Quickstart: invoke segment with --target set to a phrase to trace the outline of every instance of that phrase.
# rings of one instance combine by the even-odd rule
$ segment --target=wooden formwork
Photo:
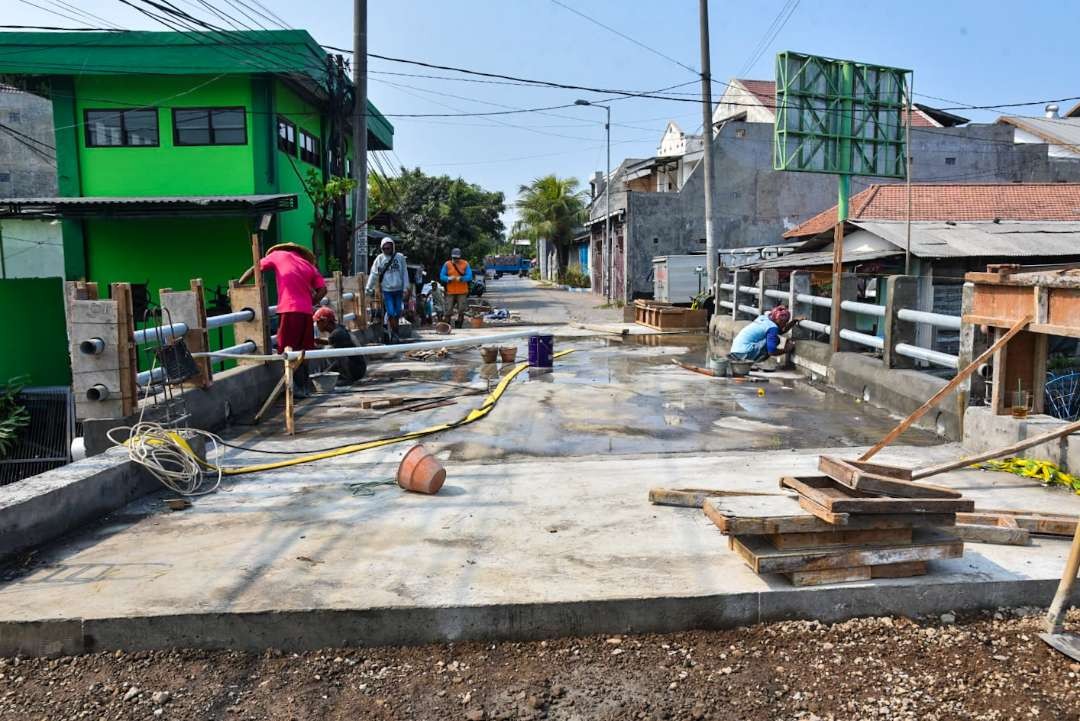
[[[353,296],[351,300],[341,300],[342,311],[338,319],[350,330],[360,331],[367,329],[367,302],[365,286],[367,277],[363,273],[353,276],[342,276],[341,281],[341,294],[352,292]],[[346,314],[354,314],[355,318],[347,322],[343,320]]]
[[[77,420],[123,417],[133,412],[137,406],[136,362],[131,291],[129,283],[115,283],[111,285],[111,299],[99,299],[98,284],[78,281],[65,283],[66,320],[72,375],[72,384]],[[101,340],[100,352],[83,352],[83,343]]]
[[[206,352],[210,349],[206,324],[206,316],[203,283],[202,279],[192,279],[190,283],[190,289],[185,291],[176,291],[166,288],[160,290],[160,300],[163,311],[162,323],[166,324],[184,322],[188,329],[183,338],[188,349],[192,353]],[[201,388],[205,388],[212,384],[212,373],[210,358],[196,358],[195,362],[200,373],[186,382]]]
[[[986,272],[966,273],[965,280],[973,284],[971,312],[963,316],[963,323],[989,327],[995,338],[1001,337],[1009,327],[1026,316],[1032,319],[1025,330],[1019,333],[993,356],[994,373],[991,391],[991,404],[997,414],[1010,413],[1009,392],[1018,388],[1032,393],[1032,413],[1043,413],[1048,340],[1050,335],[1080,338],[1080,266],[1071,264],[1059,266],[1040,266],[990,265]]]
[[[692,309],[655,301],[638,300],[634,304],[634,322],[658,330],[689,329],[704,329],[707,324],[707,311],[703,309]]]

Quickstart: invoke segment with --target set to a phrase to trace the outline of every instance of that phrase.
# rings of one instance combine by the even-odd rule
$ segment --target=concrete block
[[[795,365],[807,371],[817,378],[831,379],[830,360],[833,354],[829,344],[825,342],[806,340],[797,340],[793,360]]]
[[[714,314],[710,322],[710,335],[714,338],[722,340],[730,341],[747,325],[753,321],[747,320],[734,320],[728,316],[724,315]]]
[[[0,622],[0,657],[24,656],[29,657],[51,657],[86,653],[82,621],[78,619],[35,621],[16,623]]]
[[[988,406],[968,407],[965,417],[963,446],[966,453],[975,454],[1010,445],[1022,440],[1046,433],[1067,422],[1045,415],[1032,415],[1025,419],[1016,419],[1009,415],[998,415]],[[1023,451],[1019,455],[1024,458],[1051,461],[1069,473],[1080,469],[1080,438],[1071,436],[1050,441]]]

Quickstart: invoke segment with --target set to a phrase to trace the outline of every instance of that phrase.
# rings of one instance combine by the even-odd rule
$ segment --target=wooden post
[[[134,331],[133,302],[130,283],[112,283],[110,289],[112,298],[117,305],[118,321],[117,328],[120,383],[122,403],[122,415],[126,416],[134,412],[138,404],[137,385],[136,376],[138,371],[137,350],[134,340]]]
[[[185,323],[189,329],[183,338],[190,352],[194,353],[209,351],[209,346],[202,279],[192,279],[190,283],[190,290],[176,291],[166,288],[160,289],[160,300],[163,311],[163,323]],[[187,381],[198,387],[207,389],[212,383],[211,362],[209,358],[195,358],[200,374]]]
[[[292,361],[286,360],[284,363],[284,379],[286,433],[291,436],[295,434],[294,415],[293,416],[294,406],[293,370]],[[286,354],[291,352],[291,347],[287,346],[283,349]]]

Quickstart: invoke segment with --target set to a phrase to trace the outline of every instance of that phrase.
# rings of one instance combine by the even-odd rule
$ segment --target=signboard
[[[780,52],[776,62],[776,99],[774,135],[774,169],[794,171],[895,178],[905,178],[905,118],[910,70],[790,52]]]

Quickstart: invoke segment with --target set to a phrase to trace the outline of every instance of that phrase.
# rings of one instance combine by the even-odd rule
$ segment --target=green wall
[[[277,215],[277,237],[280,242],[292,242],[312,249],[312,230],[309,224],[314,216],[314,206],[307,194],[301,179],[314,167],[321,173],[321,168],[300,160],[298,151],[295,157],[277,149],[275,161],[276,182],[279,192],[296,193],[298,197],[298,209]],[[315,107],[304,101],[281,81],[274,81],[274,107],[276,114],[285,117],[297,126],[317,138],[323,143],[322,117]],[[325,273],[325,248],[314,248],[319,258],[319,265]],[[274,125],[274,140],[276,149],[276,119]]]
[[[0,353],[0,386],[15,376],[29,375],[28,386],[57,385],[69,385],[71,381],[64,314],[63,283],[61,278],[0,279],[0,325],[9,341],[6,345],[9,352]]]
[[[248,194],[254,193],[252,127],[252,88],[249,76],[227,76],[209,80],[197,76],[161,77],[130,76],[121,78],[103,76],[76,77],[76,115],[81,123],[85,109],[110,109],[159,103],[169,106],[158,108],[159,147],[87,147],[85,132],[80,132],[78,138],[82,196],[132,196]],[[220,107],[241,105],[247,109],[248,144],[244,145],[214,146],[173,146],[172,107]],[[112,104],[98,99],[112,99]]]

